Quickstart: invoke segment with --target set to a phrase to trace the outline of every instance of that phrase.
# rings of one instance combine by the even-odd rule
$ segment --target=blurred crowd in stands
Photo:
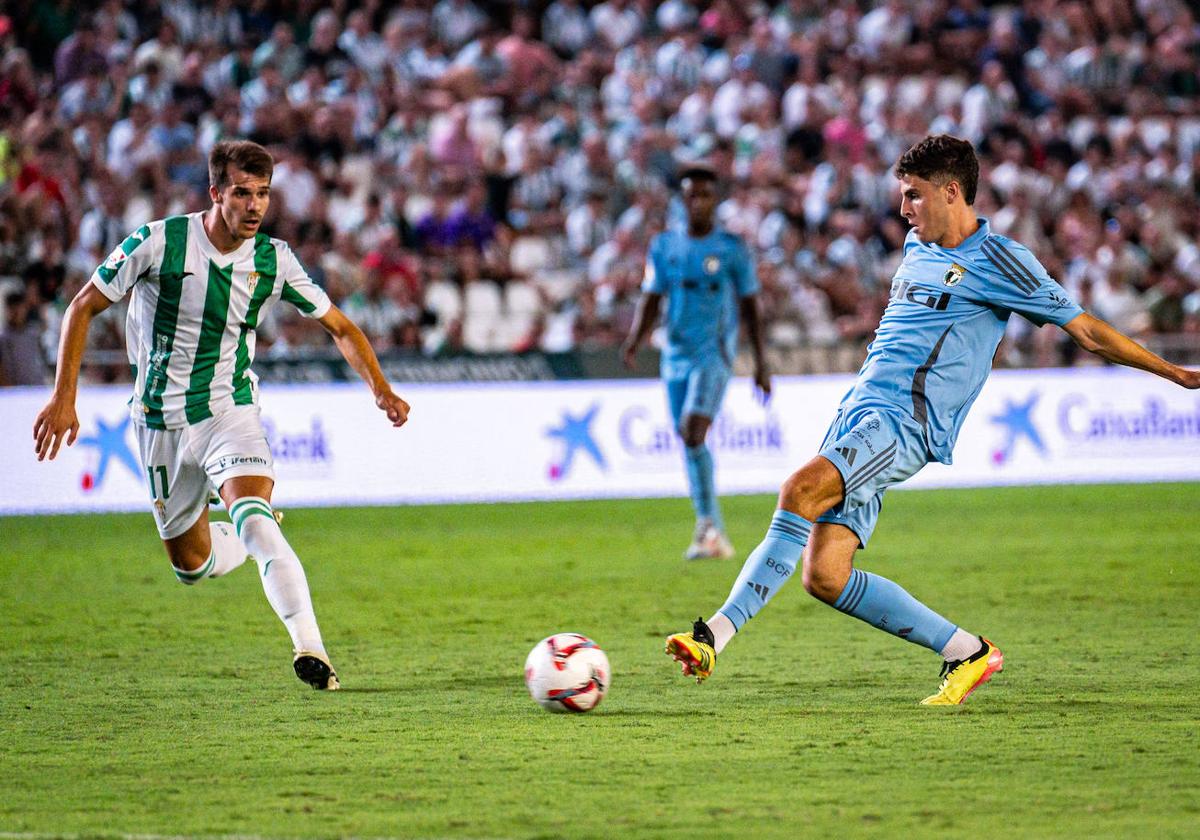
[[[890,165],[925,133],[951,132],[977,143],[984,166],[977,208],[997,229],[1025,243],[1088,310],[1165,351],[1200,343],[1200,22],[1184,0],[781,0],[544,2],[243,0],[0,1],[0,383],[47,382],[63,308],[100,262],[131,231],[150,219],[208,207],[206,153],[221,138],[248,137],[267,145],[276,159],[268,232],[291,242],[310,274],[365,328],[377,348],[427,354],[613,348],[629,328],[650,235],[683,219],[672,181],[680,161],[709,160],[724,177],[721,223],[749,240],[756,258],[770,350],[783,370],[854,369],[879,319],[906,230]],[[1069,364],[1073,357],[1058,335],[1015,319],[998,364]],[[259,355],[284,358],[320,351],[325,333],[280,307],[264,327]],[[117,306],[92,328],[93,350],[123,349],[123,307]],[[99,379],[128,375],[116,364],[90,372]]]

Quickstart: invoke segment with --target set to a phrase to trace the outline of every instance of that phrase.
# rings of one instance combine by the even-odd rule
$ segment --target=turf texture
[[[704,686],[684,680],[662,652],[662,640],[722,603],[741,562],[683,562],[692,521],[686,500],[288,511],[283,528],[305,564],[325,637],[346,690],[316,693],[292,677],[288,639],[263,598],[253,565],[192,588],[175,582],[147,515],[0,519],[0,630],[4,665],[0,688],[0,836],[157,836],[550,838],[567,837],[1195,837],[1200,823],[1200,528],[1200,485],[1165,485],[893,492],[862,567],[893,578],[950,619],[993,638],[1006,652],[1006,669],[960,708],[932,709],[915,705],[937,685],[939,658],[820,605],[794,581],[733,642]],[[552,716],[532,704],[521,681],[524,656],[537,640],[557,630],[588,633],[607,650],[615,674],[610,694],[595,713]],[[775,506],[769,497],[726,498],[725,514],[741,558],[758,542]]]

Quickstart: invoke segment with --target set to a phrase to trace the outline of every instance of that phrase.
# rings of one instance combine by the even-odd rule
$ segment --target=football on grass
[[[532,698],[545,709],[554,712],[586,712],[596,707],[605,696],[611,680],[609,662],[603,650],[591,639],[577,633],[557,633],[538,642],[531,651],[525,663],[525,681]]]

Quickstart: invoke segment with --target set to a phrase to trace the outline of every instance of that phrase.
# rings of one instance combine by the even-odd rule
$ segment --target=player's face
[[[227,171],[230,180],[220,192],[214,187],[210,187],[210,194],[231,234],[238,239],[248,239],[256,234],[267,211],[270,201],[270,177],[254,175],[231,166]]]
[[[690,225],[706,227],[711,225],[713,216],[717,202],[716,182],[706,178],[688,178],[683,183],[682,195]]]
[[[901,198],[900,213],[913,228],[920,240],[924,242],[937,242],[944,237],[949,227],[950,209],[950,197],[945,186],[940,187],[932,182],[914,175],[905,175],[900,178]]]

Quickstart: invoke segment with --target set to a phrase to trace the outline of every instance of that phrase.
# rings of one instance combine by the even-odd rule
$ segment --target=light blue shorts
[[[888,487],[902,482],[918,472],[930,459],[923,429],[916,420],[899,410],[860,407],[839,410],[824,439],[819,454],[832,462],[843,476],[844,500],[819,518],[817,522],[830,522],[848,527],[858,536],[861,547],[865,548],[874,530],[881,510],[883,494]]]
[[[716,361],[692,365],[682,377],[665,379],[669,405],[675,428],[680,429],[683,418],[689,415],[698,415],[713,419],[719,413],[730,376],[730,370],[721,359]]]

